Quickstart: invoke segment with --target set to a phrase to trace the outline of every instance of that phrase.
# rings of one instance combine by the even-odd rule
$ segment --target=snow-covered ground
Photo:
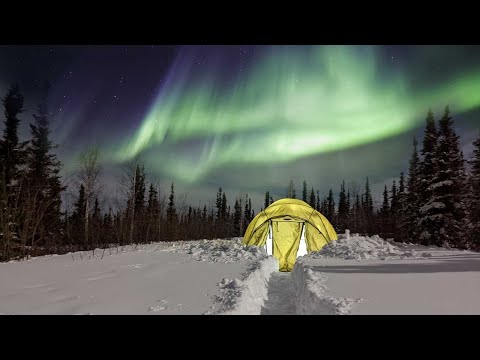
[[[0,314],[197,314],[202,314],[214,310],[216,295],[221,294],[217,284],[225,277],[232,278],[241,277],[244,272],[257,261],[266,257],[255,249],[243,250],[239,239],[233,240],[199,241],[153,244],[95,251],[95,257],[92,252],[81,252],[70,254],[39,257],[26,261],[14,261],[7,263],[0,263]],[[197,250],[204,249],[203,257]]]
[[[277,314],[480,314],[480,253],[452,250],[435,247],[424,247],[383,240],[377,236],[365,237],[347,233],[318,252],[299,257],[292,273],[278,273],[278,261],[259,248],[241,246],[241,239],[189,241],[133,246],[88,252],[40,257],[29,260],[0,263],[0,314]]]
[[[475,252],[452,250],[435,247],[427,247],[383,241],[377,235],[369,238],[346,234],[337,241],[324,247],[320,252],[299,258],[292,275],[293,282],[297,287],[297,313],[302,314],[480,314],[480,254]]]

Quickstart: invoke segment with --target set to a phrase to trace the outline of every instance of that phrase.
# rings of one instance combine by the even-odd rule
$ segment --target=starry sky
[[[181,45],[8,46],[0,46],[0,96],[4,96],[9,84],[18,83],[25,98],[25,111],[21,118],[20,135],[26,140],[33,112],[40,99],[42,85],[48,80],[52,85],[48,100],[53,141],[59,145],[57,152],[64,165],[64,176],[72,175],[77,167],[79,154],[92,146],[98,146],[101,151],[105,191],[114,194],[121,176],[123,164],[138,159],[144,162],[149,177],[161,184],[165,194],[171,181],[175,182],[177,192],[193,205],[213,202],[219,185],[225,190],[231,207],[236,196],[248,193],[257,212],[263,204],[264,192],[269,190],[276,199],[284,196],[290,180],[294,181],[298,197],[303,179],[325,196],[331,187],[338,194],[341,181],[362,186],[368,175],[379,202],[382,187],[407,170],[413,136],[422,137],[425,114],[430,107],[439,118],[446,104],[450,105],[465,155],[470,156],[474,139],[480,135],[480,46],[351,46]]]

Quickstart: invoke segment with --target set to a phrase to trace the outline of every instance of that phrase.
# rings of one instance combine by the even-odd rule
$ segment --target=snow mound
[[[266,253],[262,248],[253,246],[246,247],[242,245],[242,238],[234,238],[232,239],[226,239],[206,240],[191,242],[175,245],[169,249],[170,251],[184,253],[192,255],[194,259],[198,261],[215,262],[229,263],[241,261],[253,261],[260,260],[267,257]]]
[[[420,257],[415,250],[411,249],[405,250],[383,239],[376,235],[370,237],[366,236],[360,236],[357,234],[350,235],[347,229],[346,234],[340,234],[339,239],[324,246],[320,251],[310,253],[308,256],[312,258],[337,258],[349,260],[361,260],[366,259],[383,260],[397,258],[416,258]]]
[[[278,260],[270,256],[258,261],[251,263],[241,279],[232,279],[224,278],[219,284],[221,295],[214,296],[215,305],[212,306],[213,311],[206,312],[205,315],[216,315],[220,314],[237,315],[257,315],[261,313],[262,306],[267,298],[268,288],[268,282],[272,273],[278,270]]]
[[[335,297],[329,294],[329,290],[326,285],[327,277],[324,273],[313,271],[310,266],[303,261],[303,259],[299,259],[295,265],[292,274],[292,282],[295,293],[296,313],[299,315],[346,315],[350,314],[354,304],[364,300],[360,298]]]

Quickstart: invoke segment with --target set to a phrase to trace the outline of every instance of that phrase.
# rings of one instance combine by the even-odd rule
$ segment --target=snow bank
[[[292,283],[295,294],[296,313],[299,315],[345,315],[350,313],[353,305],[363,299],[359,298],[356,299],[343,297],[339,298],[334,297],[328,294],[329,290],[325,284],[327,278],[324,273],[313,271],[310,266],[306,263],[304,259],[299,258],[296,263],[292,272]]]
[[[220,239],[212,240],[192,241],[174,245],[168,249],[170,251],[184,253],[192,255],[194,259],[198,261],[215,262],[230,263],[240,261],[253,261],[265,258],[267,255],[264,249],[254,246],[246,247],[242,245],[242,238],[235,238],[231,239]]]
[[[105,257],[120,254],[126,254],[134,252],[150,252],[163,251],[187,254],[192,255],[195,260],[205,262],[212,262],[231,263],[241,261],[255,261],[266,257],[267,255],[264,249],[255,246],[243,247],[241,236],[229,239],[201,240],[193,240],[162,242],[158,242],[145,244],[134,244],[122,246],[114,246],[104,249],[97,248],[96,250],[72,252],[66,254],[74,260],[85,260],[102,259]],[[25,260],[14,260],[8,261],[11,263],[27,261],[37,261],[42,259],[54,257],[60,255],[54,254],[35,257]]]
[[[267,298],[268,286],[268,282],[272,273],[278,270],[279,265],[277,259],[270,256],[258,261],[251,263],[247,271],[243,274],[242,279],[233,279],[224,278],[219,284],[221,291],[221,296],[215,296],[216,304],[211,308],[215,309],[204,314],[250,315],[256,315],[260,314],[264,302]]]
[[[360,236],[357,234],[350,235],[348,229],[345,234],[339,234],[339,239],[328,244],[319,251],[310,253],[307,257],[316,258],[337,258],[349,260],[376,259],[383,260],[397,258],[414,258],[418,257],[416,251],[412,249],[405,250],[381,238],[377,234],[370,237],[366,236]]]

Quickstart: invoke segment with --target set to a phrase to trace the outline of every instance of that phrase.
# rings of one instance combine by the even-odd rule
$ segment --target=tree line
[[[454,121],[447,105],[441,118],[436,122],[433,112],[429,110],[427,114],[422,146],[419,152],[417,139],[413,138],[413,148],[409,163],[407,175],[400,173],[398,184],[395,179],[390,186],[384,185],[382,205],[374,208],[368,176],[361,193],[354,183],[347,189],[343,180],[336,198],[331,188],[327,196],[322,197],[312,187],[309,193],[306,181],[303,182],[302,199],[328,218],[339,233],[348,229],[353,232],[367,235],[378,234],[386,238],[393,238],[398,241],[428,245],[447,246],[461,248],[480,249],[480,138],[473,142],[474,150],[471,159],[465,160],[454,126]],[[297,198],[293,182],[291,180],[285,197]],[[267,190],[264,205],[266,207],[273,202]]]
[[[121,182],[122,196],[108,198],[102,192],[100,151],[96,148],[89,149],[80,156],[76,173],[72,180],[60,177],[62,165],[54,152],[56,148],[50,138],[50,115],[47,105],[47,92],[33,115],[30,125],[30,139],[24,140],[19,139],[18,130],[24,108],[24,98],[17,86],[11,86],[3,99],[4,123],[3,136],[0,140],[0,261],[52,253],[61,253],[120,245],[176,240],[226,238],[242,235],[255,214],[248,193],[236,198],[232,208],[228,202],[227,195],[220,186],[217,192],[215,202],[197,206],[188,205],[184,196],[177,196],[173,182],[166,192],[154,181],[147,178],[143,163],[137,159],[125,165]],[[343,180],[337,197],[332,190],[322,198],[317,190],[303,182],[302,199],[325,215],[340,233],[346,229],[363,234],[379,233],[383,236],[416,243],[477,248],[479,243],[480,217],[480,138],[475,143],[474,157],[469,161],[470,172],[465,171],[465,163],[454,128],[453,120],[447,107],[442,118],[436,124],[432,111],[428,112],[422,149],[419,154],[415,138],[407,177],[401,172],[398,187],[394,180],[389,188],[384,187],[382,207],[375,209],[368,177],[362,189],[354,184],[345,185]],[[294,183],[290,181],[285,197],[296,198]],[[275,200],[267,190],[263,210]]]

